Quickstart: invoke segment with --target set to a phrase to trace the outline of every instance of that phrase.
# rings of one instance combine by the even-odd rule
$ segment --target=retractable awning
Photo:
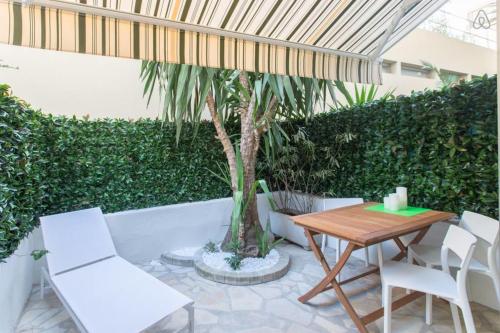
[[[381,83],[381,75],[379,57],[441,6],[447,0],[339,0],[335,1],[319,0],[35,0],[25,4],[11,0],[0,0],[0,42],[15,45],[54,50],[205,66],[217,68],[227,68],[367,83]]]

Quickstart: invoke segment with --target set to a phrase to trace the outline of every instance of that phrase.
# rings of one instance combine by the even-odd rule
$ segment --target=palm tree
[[[264,73],[253,73],[235,70],[206,68],[197,66],[162,63],[151,61],[145,61],[142,66],[141,77],[144,83],[144,93],[150,99],[153,91],[158,90],[163,102],[163,120],[176,123],[176,140],[181,136],[183,122],[189,121],[195,124],[195,133],[204,111],[208,109],[227,160],[232,191],[234,195],[242,185],[242,200],[246,202],[247,209],[238,232],[239,252],[246,256],[258,256],[256,234],[262,231],[258,217],[255,191],[256,165],[257,155],[262,141],[266,141],[266,147],[276,145],[276,139],[281,130],[277,121],[281,119],[310,119],[318,105],[324,98],[327,90],[333,94],[333,86],[331,82],[312,78],[289,77]],[[238,137],[229,136],[225,126],[231,120],[239,121],[241,128]],[[229,228],[222,245],[226,250],[231,243],[233,228]],[[238,168],[239,163],[244,168]]]
[[[354,106],[358,106],[375,101],[375,100],[384,101],[394,98],[394,94],[395,89],[388,91],[381,96],[377,97],[378,88],[374,83],[369,86],[365,85],[361,85],[361,88],[358,89],[358,85],[354,82],[354,95],[347,89],[343,81],[335,80],[335,86],[345,98],[346,104],[341,103],[337,100],[334,100],[336,109],[349,108]]]
[[[428,62],[421,60],[423,66],[421,67],[425,70],[429,70],[427,71],[433,72],[437,75],[440,81],[440,88],[447,88],[452,86],[459,82],[460,78],[459,74],[455,74],[443,71],[436,66],[429,62]]]

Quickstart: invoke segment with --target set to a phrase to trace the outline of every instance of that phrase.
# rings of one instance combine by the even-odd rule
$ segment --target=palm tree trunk
[[[256,233],[257,228],[263,231],[259,220],[255,193],[250,197],[251,193],[251,189],[255,181],[255,172],[256,162],[260,141],[260,132],[255,129],[253,116],[255,105],[256,97],[253,92],[249,102],[242,98],[240,109],[241,130],[240,149],[244,172],[243,193],[244,202],[249,202],[248,209],[243,220],[240,222],[238,238],[240,245],[240,251],[243,256],[258,256],[258,251]],[[232,238],[231,228],[229,228],[222,245],[223,249],[227,249],[228,245]],[[244,74],[240,75],[240,81],[244,87],[248,90],[248,83]]]

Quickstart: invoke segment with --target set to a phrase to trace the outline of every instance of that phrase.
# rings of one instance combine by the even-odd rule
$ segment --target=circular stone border
[[[288,253],[275,249],[279,254],[279,261],[273,266],[266,269],[253,272],[228,271],[216,269],[205,264],[202,257],[203,249],[199,249],[194,256],[194,267],[196,272],[202,277],[209,280],[220,283],[242,286],[259,284],[276,280],[284,276],[289,270],[291,261]]]
[[[163,253],[161,256],[161,262],[165,264],[167,264],[185,267],[193,267],[194,265],[194,257],[192,256],[182,256],[175,254],[171,252],[166,252],[168,253]]]

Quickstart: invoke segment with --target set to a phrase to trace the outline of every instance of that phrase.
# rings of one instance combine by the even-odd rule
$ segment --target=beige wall
[[[139,77],[140,61],[25,48],[0,44],[0,58],[3,62],[13,66],[19,66],[18,70],[0,68],[0,83],[9,83],[15,94],[23,98],[37,108],[41,108],[44,112],[59,115],[75,115],[79,117],[89,115],[93,118],[113,117],[118,118],[126,118],[155,117],[159,116],[160,105],[157,97],[153,99],[149,109],[142,95],[142,85]],[[384,55],[385,59],[395,61],[396,72],[392,74],[384,74],[384,85],[380,88],[380,92],[395,89],[395,94],[407,94],[414,90],[437,87],[438,81],[434,79],[420,78],[401,75],[398,70],[400,62],[418,65],[424,60],[444,69],[476,75],[485,73],[492,74],[496,72],[496,51],[476,46],[432,32],[417,29],[404,39]]]
[[[41,108],[44,112],[59,115],[75,115],[79,117],[89,115],[94,118],[117,117],[123,118],[158,117],[158,99],[153,100],[148,109],[146,100],[142,96],[143,87],[139,78],[141,61],[134,60],[51,51],[0,44],[0,59],[6,64],[19,67],[19,70],[0,68],[0,83],[6,83],[11,86],[14,94],[24,99],[37,108]]]
[[[417,29],[402,40],[387,52],[383,55],[384,60],[395,61],[395,73],[391,74],[386,73],[383,75],[384,83],[382,90],[392,89],[396,88],[396,94],[408,94],[413,90],[418,91],[427,88],[435,88],[440,84],[437,78],[430,79],[401,75],[400,68],[401,63],[420,65],[422,60],[429,62],[441,69],[467,74],[469,79],[472,74],[473,76],[487,74],[491,75],[497,73],[497,51],[467,43],[457,39],[449,38],[439,33]]]

